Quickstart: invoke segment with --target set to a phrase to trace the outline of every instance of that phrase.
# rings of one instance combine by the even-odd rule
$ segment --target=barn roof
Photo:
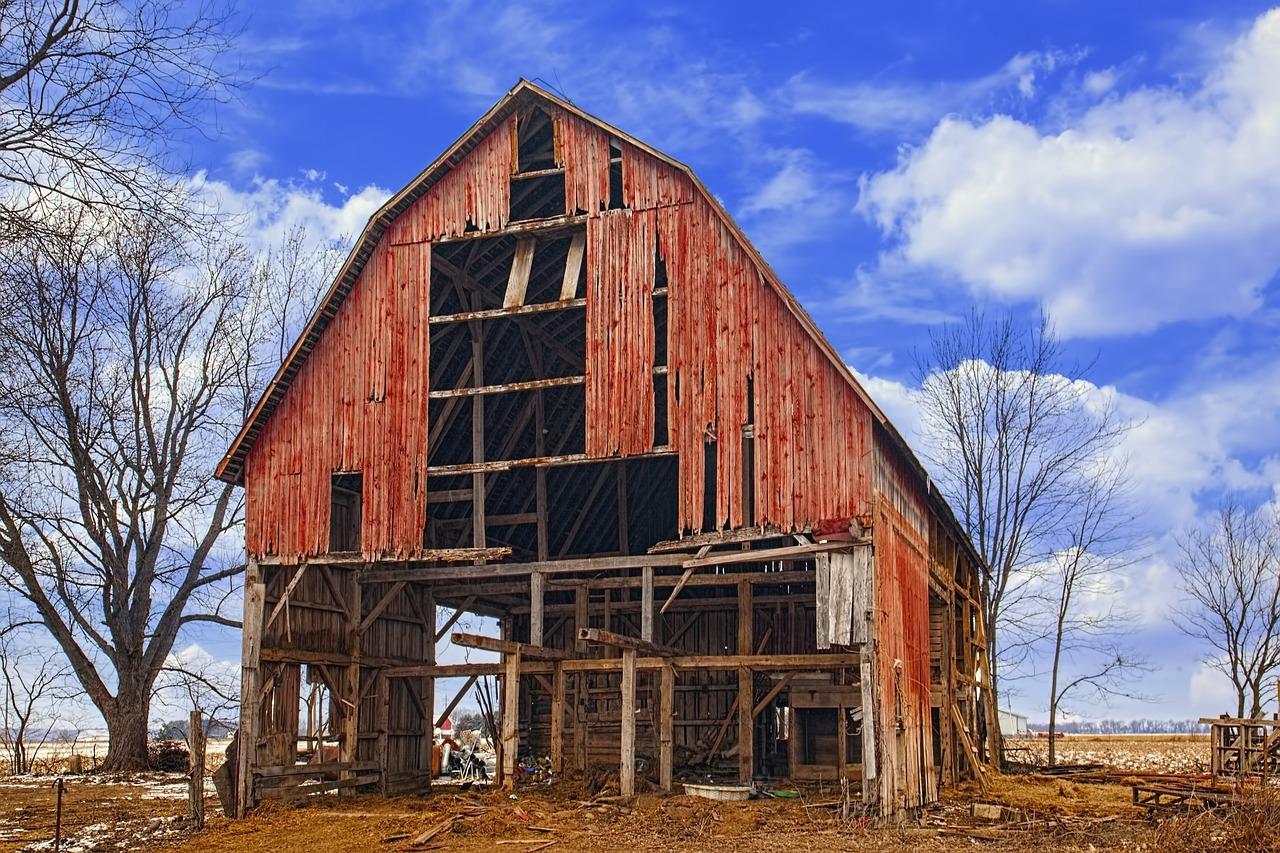
[[[275,374],[217,468],[216,477],[227,482],[243,483],[245,458],[316,343],[350,291],[389,225],[434,185],[515,110],[540,100],[569,112],[675,168],[686,175],[758,267],[764,280],[780,295],[785,305],[812,337],[830,362],[869,408],[875,420],[882,425],[927,481],[929,477],[897,430],[859,382],[814,321],[786,287],[723,206],[687,166],[528,80],[521,80],[429,166],[372,215],[329,290]]]

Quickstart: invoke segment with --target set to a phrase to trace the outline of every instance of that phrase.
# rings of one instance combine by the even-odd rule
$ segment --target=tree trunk
[[[149,703],[141,698],[126,702],[122,697],[117,703],[117,709],[104,715],[106,721],[109,741],[108,753],[100,769],[105,772],[135,771],[147,769],[149,764],[148,751],[148,729]]]

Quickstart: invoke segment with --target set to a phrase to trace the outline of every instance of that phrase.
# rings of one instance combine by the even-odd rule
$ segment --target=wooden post
[[[205,798],[204,787],[206,748],[202,709],[196,707],[190,712],[189,727],[189,756],[190,768],[188,818],[198,829],[203,829],[205,822]]]
[[[659,713],[659,763],[660,785],[664,791],[671,791],[673,782],[673,727],[674,705],[674,668],[669,664],[665,664],[660,672]]]
[[[625,647],[622,651],[621,698],[622,713],[621,720],[621,747],[619,785],[620,794],[625,797],[633,796],[635,792],[635,724],[636,674],[636,650]]]
[[[530,636],[529,641],[531,645],[539,646],[543,645],[544,603],[545,575],[540,572],[532,572],[530,576]]]
[[[357,574],[357,569],[347,573],[351,581],[348,599],[350,609],[347,615],[348,620],[347,641],[351,661],[345,669],[343,691],[340,701],[344,709],[339,757],[342,762],[355,762],[357,755],[359,728],[359,715],[361,679],[361,662],[362,632],[358,629],[362,618],[362,585]],[[344,781],[357,775],[351,771],[344,771],[339,775]],[[343,788],[345,794],[355,793],[353,788]]]
[[[581,629],[589,627],[589,606],[588,591],[585,586],[577,586],[574,591],[575,595],[574,628],[574,636],[577,637]],[[589,647],[585,641],[577,640],[575,648],[579,656],[583,656]]]
[[[436,680],[434,676],[425,676],[422,685],[422,707],[424,711],[422,746],[420,764],[426,771],[425,788],[430,791],[433,780],[435,721],[435,694]],[[424,592],[423,614],[426,618],[424,625],[425,662],[429,665],[436,664],[436,634],[437,610],[433,591],[429,589]]]
[[[642,569],[642,582],[641,633],[641,639],[647,642],[653,642],[654,636],[654,593],[653,589],[654,575],[654,567],[645,565]]]
[[[754,704],[753,678],[751,670],[744,667],[738,670],[738,745],[741,781],[749,784],[754,773]],[[753,654],[753,602],[752,585],[745,581],[739,583],[737,589],[738,621],[737,630],[737,647],[739,656]]]
[[[753,585],[746,580],[738,583],[737,592],[738,616],[737,643],[738,655],[749,655],[753,653]],[[750,707],[754,703],[748,703]]]
[[[250,559],[247,564],[244,591],[244,609],[242,626],[242,672],[240,720],[237,751],[235,817],[244,818],[255,803],[252,773],[255,765],[261,703],[258,698],[260,690],[260,659],[265,589],[256,561]]]
[[[565,674],[561,663],[557,662],[553,665],[552,688],[551,728],[550,735],[550,756],[553,775],[558,776],[563,772],[563,727],[565,708]]]
[[[472,511],[473,547],[484,548],[486,543],[485,500],[486,496],[485,477],[483,470],[472,473]],[[484,395],[478,393],[470,398],[472,407],[472,463],[482,463],[485,456]],[[484,385],[483,335],[481,322],[473,319],[468,326],[471,334],[473,388],[478,388]],[[480,310],[480,294],[472,294],[472,310]]]
[[[378,673],[374,675],[376,682],[375,688],[376,702],[375,727],[377,738],[375,744],[375,759],[380,777],[379,782],[379,792],[385,797],[387,793],[387,775],[389,727],[390,692],[391,680]]]
[[[519,738],[519,704],[521,655],[518,650],[506,656],[503,696],[503,707],[501,724],[503,753],[502,757],[503,787],[509,789],[514,787],[516,763],[518,758]]]
[[[875,668],[870,643],[861,646],[862,660],[860,666],[860,692],[863,715],[862,722],[862,754],[863,758],[862,781],[862,793],[864,803],[873,808],[878,804],[878,783],[877,774],[878,740],[876,734],[879,723],[876,710]]]
[[[836,776],[837,780],[846,778],[846,769],[848,752],[847,741],[847,708],[841,703],[837,709],[837,745]]]

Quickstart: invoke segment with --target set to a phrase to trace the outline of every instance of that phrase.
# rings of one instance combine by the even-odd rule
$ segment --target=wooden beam
[[[757,718],[780,693],[785,690],[797,673],[793,671],[785,674],[766,694],[753,708],[751,714],[753,719]]]
[[[259,659],[261,647],[265,586],[261,581],[256,564],[250,561],[246,573],[243,606],[241,696],[257,698],[260,678]],[[260,707],[260,702],[246,701],[241,703],[235,803],[235,816],[243,818],[256,802],[252,776],[257,749]]]
[[[543,626],[545,574],[538,572],[530,574],[530,644],[540,647],[543,643]]]
[[[560,663],[556,663],[553,668],[552,683],[552,697],[550,739],[550,756],[553,774],[560,774],[563,770],[563,730],[566,696],[566,680],[563,667]]]
[[[578,375],[525,381],[494,385],[439,390],[429,392],[429,399],[443,399],[469,397],[573,386],[585,384],[585,376]]]
[[[466,598],[454,611],[444,625],[435,632],[433,641],[437,643],[448,634],[450,630],[475,601],[477,596],[471,595]]]
[[[585,231],[574,232],[566,257],[566,264],[560,292],[561,301],[575,300],[585,253],[586,236]]]
[[[392,600],[402,592],[406,585],[407,581],[395,581],[391,587],[378,601],[375,605],[359,624],[358,631],[363,634],[390,604]]]
[[[437,718],[435,722],[435,727],[440,728],[452,712],[465,696],[478,679],[479,675],[469,675],[463,686],[458,690],[442,712]]]
[[[502,307],[507,309],[523,306],[531,272],[536,242],[533,237],[524,236],[517,239],[511,267]]]
[[[454,632],[451,638],[452,643],[456,645],[496,652],[508,655],[519,655],[535,660],[564,660],[572,657],[572,653],[564,650],[547,648],[509,640],[461,632]]]
[[[754,718],[752,712],[754,708],[753,681],[752,669],[741,667],[738,671],[738,741],[739,775],[742,782],[750,784],[754,771]]]
[[[858,667],[859,654],[836,654],[732,655],[686,655],[671,658],[657,657],[637,657],[638,669],[658,670],[667,665],[684,670],[734,670],[744,667],[757,671],[825,671]],[[464,677],[474,674],[486,675],[501,674],[503,670],[501,664],[487,663],[389,666],[384,671],[389,677],[417,677],[425,675],[440,677]],[[569,658],[559,660],[565,672],[608,672],[621,670],[620,658]],[[556,660],[526,660],[522,665],[526,674],[552,672]],[[523,649],[544,652],[559,651],[519,644]]]
[[[619,793],[625,797],[635,796],[635,749],[636,649],[624,647],[622,655],[621,698],[621,709],[622,713],[620,738],[621,742]]]
[[[641,639],[647,642],[652,642],[654,637],[654,566],[643,566],[642,570]]]
[[[642,652],[649,656],[658,657],[674,657],[686,654],[683,650],[662,646],[641,639],[619,634],[609,630],[592,628],[581,628],[576,635],[578,640],[622,649]]]
[[[786,559],[793,559],[831,551],[848,550],[854,547],[869,546],[869,542],[837,542],[813,543],[767,549],[722,552],[705,556],[697,556],[684,562],[685,569],[707,566],[716,566],[743,563],[763,562]]]
[[[503,690],[503,705],[501,725],[502,737],[502,758],[503,788],[514,788],[516,763],[518,758],[519,724],[518,726],[521,661],[521,652],[518,643],[517,648],[506,657]]]
[[[592,573],[627,568],[638,568],[645,565],[668,566],[680,565],[680,555],[628,555],[623,556],[596,557],[473,566],[424,567],[366,572],[361,576],[364,582],[382,582],[398,580],[421,581],[461,580],[472,581],[486,578],[523,576],[536,572],[543,572],[550,575],[576,573]]]
[[[740,581],[737,587],[737,654],[750,654],[753,648],[753,624],[754,614],[752,602],[752,593],[753,589],[750,583]]]
[[[674,682],[675,670],[669,665],[664,665],[660,671],[659,702],[659,780],[662,790],[671,792],[673,785],[673,752]]]
[[[669,553],[696,549],[710,545],[738,544],[770,539],[783,538],[787,535],[774,526],[744,528],[735,530],[700,533],[678,539],[660,541],[648,549],[650,553]]]
[[[665,613],[672,604],[681,591],[691,578],[696,567],[686,565],[683,560],[680,564],[685,566],[685,570],[666,600],[660,609],[660,613]],[[699,550],[696,559],[707,553],[710,549],[710,545],[704,545]]]
[[[276,603],[262,628],[264,633],[269,629],[281,611],[285,608],[292,593],[299,583],[310,564],[304,561],[300,564],[288,583],[281,596]]]

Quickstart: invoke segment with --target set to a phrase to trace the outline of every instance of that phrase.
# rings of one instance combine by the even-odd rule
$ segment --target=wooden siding
[[[427,313],[431,244],[425,243],[391,247],[384,241],[376,250],[246,458],[246,547],[252,555],[272,554],[294,558],[328,551],[331,478],[336,471],[360,471],[363,476],[361,547],[365,553],[406,557],[421,548],[426,505],[425,486],[429,349]]]
[[[587,230],[588,286],[587,294],[586,383],[586,453],[594,458],[642,454],[653,450],[654,420],[654,342],[653,289],[657,243],[654,211],[620,210],[589,219]]]
[[[880,794],[882,802],[903,809],[934,801],[937,797],[933,760],[929,663],[928,553],[927,498],[918,478],[890,443],[883,430],[875,430],[876,513],[874,522],[877,619],[877,685],[881,699],[878,737],[883,756],[880,765]]]
[[[555,157],[557,164],[565,169],[566,213],[582,213],[597,216],[608,206],[609,194],[610,138],[598,125],[582,120],[559,109],[553,109],[552,114],[555,127]]]
[[[510,218],[510,175],[515,171],[516,116],[512,114],[393,222],[385,238],[394,243],[413,243],[460,236],[467,231],[468,222],[481,232],[505,227]]]

